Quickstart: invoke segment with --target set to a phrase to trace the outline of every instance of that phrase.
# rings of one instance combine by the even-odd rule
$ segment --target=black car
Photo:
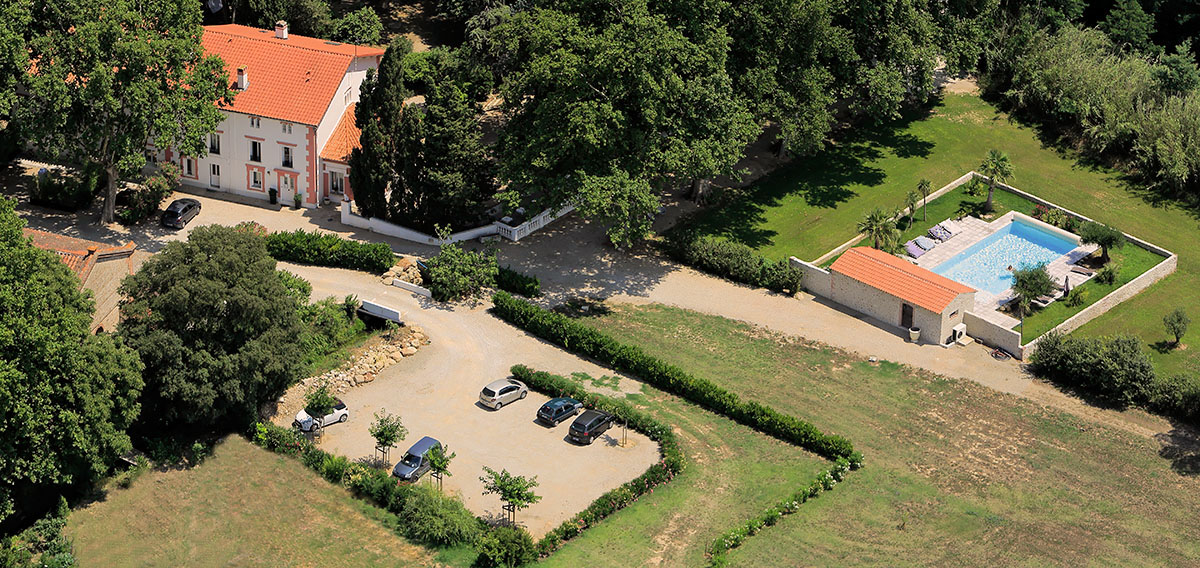
[[[542,422],[552,426],[556,426],[564,420],[582,411],[583,403],[571,398],[561,397],[552,399],[540,407],[537,413],[537,419]]]
[[[161,215],[161,223],[163,226],[180,229],[184,228],[188,222],[197,216],[201,210],[201,206],[200,202],[194,199],[186,198],[174,200]]]
[[[587,410],[574,421],[570,427],[568,436],[572,441],[586,445],[590,444],[613,425],[615,418],[612,414],[596,410]]]

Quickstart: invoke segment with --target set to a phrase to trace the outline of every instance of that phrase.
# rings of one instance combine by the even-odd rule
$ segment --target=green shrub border
[[[700,406],[751,428],[796,445],[831,460],[850,457],[855,452],[852,443],[841,436],[824,434],[812,424],[753,401],[743,401],[735,394],[707,380],[695,377],[680,369],[646,353],[637,347],[623,344],[603,333],[573,320],[502,292],[493,295],[493,313],[511,324],[563,348],[601,362],[617,370],[629,373],[660,389],[688,400]]]
[[[683,468],[684,458],[676,436],[669,426],[634,408],[627,402],[587,391],[579,384],[563,377],[531,369],[523,365],[516,365],[511,368],[512,375],[534,390],[552,397],[571,397],[581,402],[587,407],[601,410],[613,414],[630,428],[645,435],[659,444],[660,460],[635,479],[600,496],[586,508],[547,533],[537,544],[538,555],[544,557],[559,549],[564,542],[573,538],[610,515],[634,502],[657,486],[671,481]]]
[[[541,296],[541,291],[540,280],[535,276],[528,275],[512,269],[508,266],[500,268],[495,280],[497,288],[511,293],[520,295],[531,298]]]
[[[788,295],[794,295],[799,291],[803,274],[790,264],[790,260],[773,261],[762,256],[745,244],[697,234],[685,225],[666,233],[662,249],[675,260],[710,274],[736,282],[767,289]]]
[[[343,268],[378,273],[384,273],[395,264],[395,257],[390,247],[383,243],[368,243],[351,240],[332,233],[309,232],[299,229],[291,232],[275,232],[266,236],[268,253],[277,260],[337,268]]]

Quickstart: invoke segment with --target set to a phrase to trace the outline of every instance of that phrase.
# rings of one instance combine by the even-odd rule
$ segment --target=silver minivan
[[[529,389],[525,384],[514,379],[501,379],[491,383],[482,389],[479,398],[480,403],[485,406],[497,410],[509,403],[526,398]]]

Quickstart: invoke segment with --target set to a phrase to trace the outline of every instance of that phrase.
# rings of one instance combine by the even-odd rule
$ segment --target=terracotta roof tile
[[[231,85],[235,82],[238,68],[246,67],[249,88],[236,94],[232,105],[222,107],[235,112],[316,126],[328,109],[349,66],[355,57],[380,57],[385,52],[379,48],[357,46],[290,34],[286,40],[276,39],[274,31],[230,24],[204,27],[203,44],[207,53],[220,56],[224,60]]]
[[[940,314],[958,295],[977,291],[970,287],[915,265],[888,253],[868,247],[855,247],[848,250],[833,263],[830,269],[892,295],[912,304]]]
[[[347,164],[352,150],[359,147],[361,131],[356,125],[355,111],[356,103],[350,105],[344,113],[321,153],[322,160],[339,162]]]
[[[117,247],[98,242],[31,229],[23,228],[23,234],[31,239],[35,247],[57,253],[63,261],[80,279],[81,283],[86,283],[91,270],[97,260],[114,256],[130,256],[136,246],[131,241],[125,245]]]

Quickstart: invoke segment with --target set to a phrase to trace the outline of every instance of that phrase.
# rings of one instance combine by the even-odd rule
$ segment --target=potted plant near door
[[[302,204],[302,197],[297,191],[294,195],[294,208],[299,209]]]
[[[269,203],[273,205],[278,203],[278,189],[273,187],[269,189]]]

